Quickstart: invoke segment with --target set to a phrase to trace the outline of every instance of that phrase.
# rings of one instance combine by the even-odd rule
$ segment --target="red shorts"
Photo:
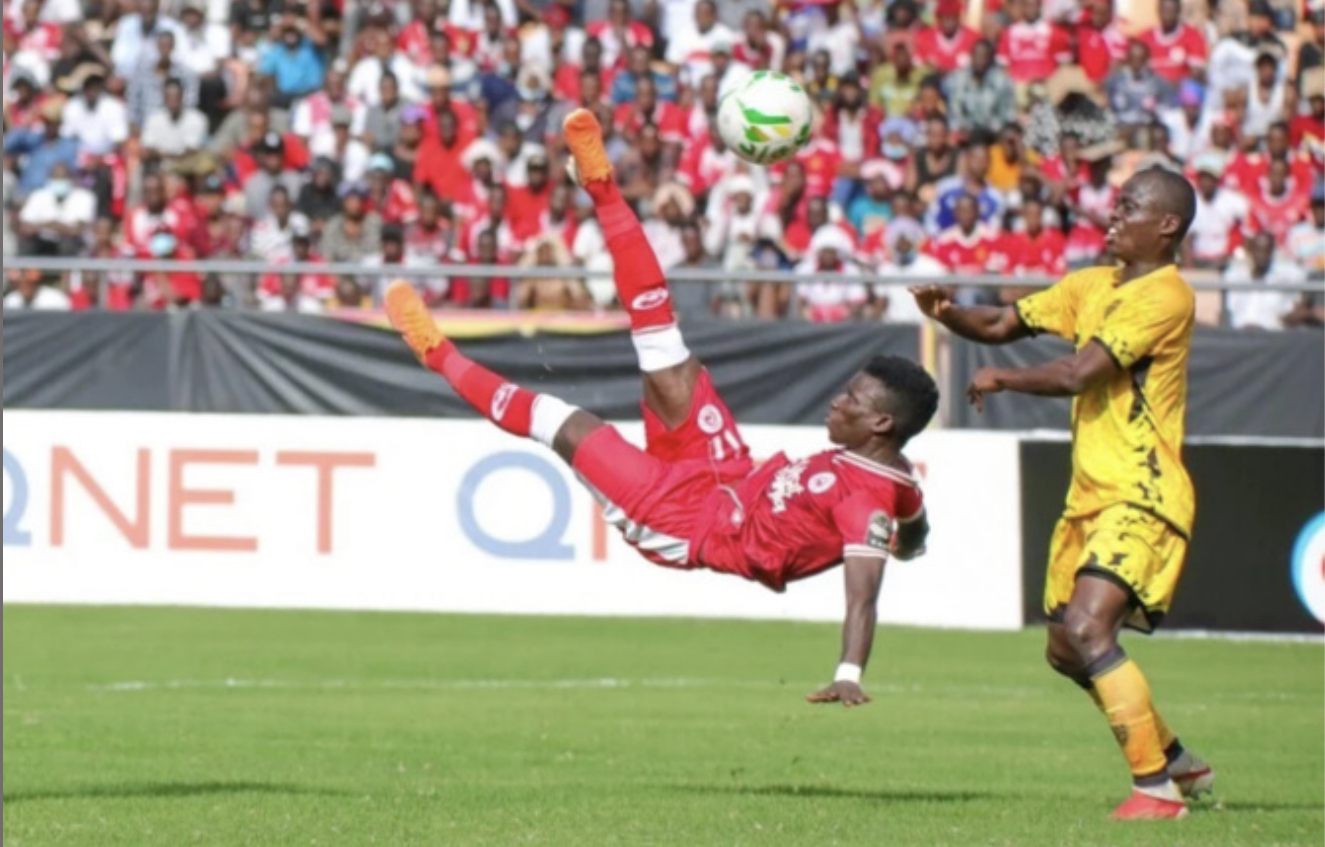
[[[584,440],[576,451],[573,465],[603,506],[605,520],[619,528],[628,542],[650,561],[676,567],[692,567],[690,541],[714,511],[707,501],[723,494],[720,489],[750,475],[754,467],[734,419],[704,369],[696,384],[689,414],[684,423],[670,431],[646,405],[644,415],[647,448],[642,450],[626,441],[614,427],[603,426]]]

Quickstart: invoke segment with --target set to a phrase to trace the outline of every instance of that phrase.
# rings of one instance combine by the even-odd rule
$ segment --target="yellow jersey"
[[[1014,305],[1021,320],[1033,333],[1048,332],[1071,340],[1078,351],[1091,342],[1098,342],[1120,367],[1116,375],[1075,397],[1072,406],[1073,474],[1066,505],[1066,517],[1092,515],[1115,503],[1129,503],[1155,514],[1189,537],[1195,510],[1195,492],[1181,458],[1190,348],[1195,319],[1195,293],[1172,265],[1124,284],[1118,284],[1118,269],[1098,266],[1070,274],[1052,287],[1021,299]]]

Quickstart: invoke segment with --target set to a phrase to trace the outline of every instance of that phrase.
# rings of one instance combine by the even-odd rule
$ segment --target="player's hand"
[[[975,375],[967,390],[967,397],[969,402],[976,407],[977,411],[982,413],[984,409],[984,395],[1000,392],[1003,388],[996,369],[990,368],[982,368]]]
[[[952,308],[954,292],[951,288],[937,285],[912,286],[909,289],[922,313],[931,319],[942,322],[947,312]]]
[[[849,708],[871,702],[871,698],[862,690],[859,684],[846,681],[839,681],[819,691],[807,695],[807,701],[814,704],[841,702],[844,706]]]

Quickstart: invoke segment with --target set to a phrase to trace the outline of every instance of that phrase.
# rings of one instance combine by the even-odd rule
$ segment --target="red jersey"
[[[553,184],[549,180],[541,191],[535,191],[527,186],[517,186],[508,188],[508,199],[506,213],[506,218],[517,241],[522,242],[538,235],[540,231],[540,217],[549,210]]]
[[[960,27],[951,39],[947,38],[938,27],[926,27],[918,32],[915,38],[915,60],[918,65],[947,73],[969,65],[971,52],[979,37],[977,33],[967,27]]]
[[[1188,75],[1189,69],[1204,68],[1209,53],[1204,36],[1194,27],[1188,24],[1180,24],[1173,34],[1165,34],[1158,25],[1140,36],[1140,41],[1146,45],[1151,55],[1151,67],[1156,74],[1174,83],[1178,83]]]
[[[1128,44],[1128,39],[1115,24],[1110,24],[1102,30],[1087,26],[1080,26],[1077,31],[1077,55],[1079,63],[1087,76],[1092,82],[1101,83],[1106,79],[1114,66],[1119,66],[1125,61]]]
[[[1293,118],[1290,124],[1290,143],[1295,149],[1299,149],[1308,157],[1312,167],[1318,173],[1325,172],[1325,125],[1310,115],[1300,115]]]
[[[714,494],[708,520],[698,528],[691,545],[696,560],[705,567],[745,576],[779,592],[785,589],[786,583],[815,575],[853,556],[887,559],[894,523],[917,518],[924,504],[916,480],[903,470],[873,462],[842,449],[823,452],[792,462],[782,452],[727,490]]]
[[[1069,39],[1065,30],[1042,19],[1033,23],[1022,22],[1013,24],[1004,31],[999,41],[998,52],[999,59],[1006,65],[1008,75],[1015,82],[1029,82],[1048,79],[1057,69],[1059,65],[1070,63]]]
[[[1285,194],[1272,197],[1264,186],[1249,197],[1250,212],[1248,222],[1253,233],[1267,232],[1273,236],[1276,244],[1282,247],[1286,244],[1289,231],[1306,216],[1309,206],[1309,197],[1297,189],[1290,179]]]
[[[816,196],[827,197],[831,195],[842,159],[838,146],[833,141],[821,138],[811,140],[795,157],[805,170],[806,180],[806,197]]]
[[[417,199],[414,189],[408,182],[398,179],[393,179],[388,186],[386,194],[380,204],[373,197],[368,198],[367,206],[369,210],[377,212],[384,223],[399,223],[408,224],[417,220],[418,214]]]
[[[996,270],[1027,275],[1063,276],[1068,270],[1065,253],[1065,239],[1058,229],[1044,228],[1035,237],[1024,231],[1004,235],[997,248],[1002,266]]]
[[[1067,239],[1066,252],[1067,261],[1073,263],[1092,261],[1103,253],[1106,243],[1106,229],[1098,225],[1083,214],[1076,217]],[[1083,211],[1107,217],[1116,203],[1119,195],[1118,189],[1108,184],[1098,187],[1088,183],[1080,186],[1077,191],[1076,203]]]
[[[658,101],[651,113],[646,114],[633,102],[625,103],[617,107],[614,114],[614,122],[617,132],[627,138],[633,139],[648,122],[656,126],[662,141],[682,143],[686,138],[688,121],[686,113],[677,105],[663,101]]]
[[[990,228],[979,225],[970,233],[963,233],[957,225],[946,229],[929,243],[928,252],[952,272],[979,275],[986,274],[998,248],[998,239]]]

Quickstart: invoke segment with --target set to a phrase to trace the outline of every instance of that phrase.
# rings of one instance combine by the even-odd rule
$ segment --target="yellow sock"
[[[1156,730],[1161,748],[1167,752],[1177,739],[1177,737],[1163,719],[1159,712],[1152,704],[1151,708]]]
[[[1095,696],[1111,727],[1134,776],[1138,778],[1152,777],[1164,773],[1167,765],[1159,727],[1163,726],[1153,708],[1148,684],[1135,662],[1124,656],[1122,661],[1093,677]],[[1171,741],[1173,735],[1164,727],[1164,732]]]

